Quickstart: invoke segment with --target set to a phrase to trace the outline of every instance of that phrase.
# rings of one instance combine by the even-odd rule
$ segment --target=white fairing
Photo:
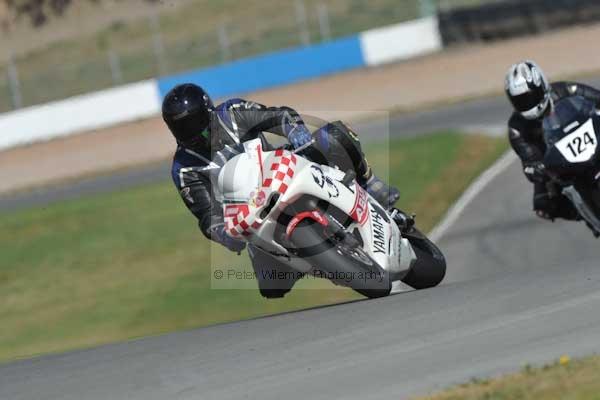
[[[256,161],[252,159],[248,153],[242,153],[231,160],[226,164],[219,175],[218,185],[222,193],[227,193],[227,198],[233,200],[248,201],[250,194],[259,183],[260,179],[260,170],[256,168]]]
[[[596,153],[597,145],[598,142],[592,118],[590,119],[571,133],[556,143],[555,145],[569,163],[582,163],[590,161]]]
[[[311,195],[324,200],[349,215],[355,221],[348,229],[349,233],[358,229],[363,240],[363,249],[383,268],[394,273],[400,273],[409,269],[416,258],[408,240],[402,238],[399,229],[388,213],[376,202],[354,181],[349,187],[341,183],[345,174],[337,169],[315,163],[289,152],[262,152],[260,139],[244,143],[247,152],[232,158],[221,170],[218,181],[219,189],[223,195],[224,213],[227,230],[233,236],[253,244],[268,252],[280,254],[288,254],[286,249],[274,240],[276,221],[282,209],[304,195]],[[296,257],[280,259],[295,269],[307,272],[312,266]],[[276,205],[261,219],[261,213],[268,204],[270,199],[276,200]]]

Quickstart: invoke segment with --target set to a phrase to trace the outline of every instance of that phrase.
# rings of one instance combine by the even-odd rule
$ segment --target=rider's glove
[[[225,225],[220,225],[213,230],[211,236],[214,241],[219,243],[231,251],[239,253],[246,248],[246,243],[240,240],[234,238],[229,235],[225,232]]]
[[[528,179],[532,182],[536,182],[541,183],[546,182],[547,178],[545,166],[542,162],[531,162],[524,164],[523,169],[524,173]]]
[[[288,140],[292,146],[296,149],[312,141],[312,137],[311,133],[304,124],[298,124],[289,132],[287,136]]]

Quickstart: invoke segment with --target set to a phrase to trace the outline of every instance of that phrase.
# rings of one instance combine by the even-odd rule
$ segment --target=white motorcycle
[[[370,299],[390,295],[393,282],[399,280],[416,289],[430,288],[438,285],[445,277],[446,263],[443,254],[430,240],[409,223],[398,210],[387,211],[357,184],[353,170],[346,173],[338,169],[312,162],[301,155],[302,148],[293,152],[284,147],[267,152],[261,138],[243,143],[244,152],[230,159],[221,170],[218,177],[218,183],[227,232],[234,238],[240,239],[269,254],[296,271],[329,279],[335,284],[349,287]]]

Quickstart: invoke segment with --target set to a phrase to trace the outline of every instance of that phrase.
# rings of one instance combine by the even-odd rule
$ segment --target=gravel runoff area
[[[478,96],[501,90],[504,72],[512,62],[525,58],[536,59],[554,77],[589,73],[600,70],[600,53],[589,50],[588,38],[600,36],[600,24],[559,31],[544,35],[518,39],[487,45],[479,45],[446,50],[439,53],[401,63],[359,70],[302,83],[246,95],[254,100],[268,104],[284,104],[292,106],[303,112],[325,118],[359,119],[373,115],[371,110],[410,110],[463,98]],[[174,143],[160,118],[156,117],[111,128],[0,152],[0,193],[17,190],[104,171],[132,166],[166,159],[172,154]]]

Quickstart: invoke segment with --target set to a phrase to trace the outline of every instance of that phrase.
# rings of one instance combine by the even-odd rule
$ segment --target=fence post
[[[113,50],[109,48],[108,53],[109,65],[110,67],[113,84],[117,85],[123,83],[123,77],[120,59],[117,53]]]
[[[160,23],[158,14],[154,13],[150,16],[150,24],[152,31],[153,48],[158,67],[159,74],[163,75],[167,74],[167,63],[164,44],[162,34],[160,27]]]
[[[23,105],[21,87],[19,77],[18,70],[14,56],[12,52],[9,55],[7,69],[8,81],[11,94],[11,98],[13,107],[15,109],[21,108]]]
[[[320,32],[321,38],[324,42],[331,39],[331,31],[330,26],[329,13],[327,4],[323,3],[319,3],[317,6],[317,12]]]
[[[300,39],[301,43],[306,46],[310,44],[310,35],[305,4],[303,0],[295,0],[296,22],[298,26]]]
[[[223,22],[219,24],[218,31],[218,39],[220,47],[222,61],[225,62],[231,60],[232,56],[231,47],[231,43],[228,36],[226,24]]]

